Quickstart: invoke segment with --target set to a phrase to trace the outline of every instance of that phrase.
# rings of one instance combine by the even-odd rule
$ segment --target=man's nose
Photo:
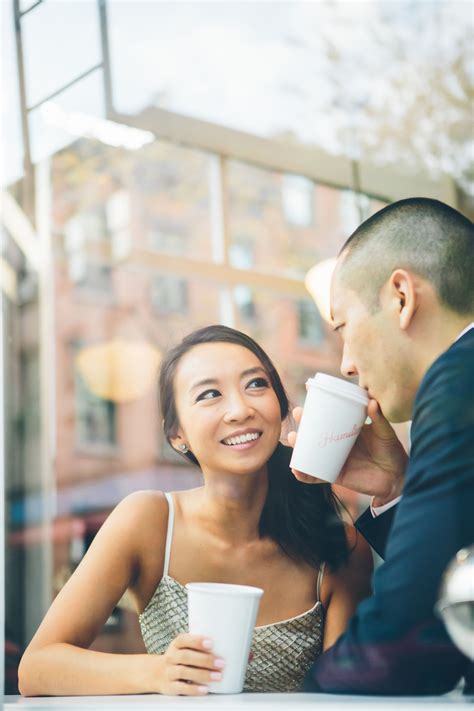
[[[348,348],[344,346],[342,358],[341,363],[340,370],[343,376],[348,378],[353,377],[358,375],[358,371],[355,365],[353,360],[350,355]]]

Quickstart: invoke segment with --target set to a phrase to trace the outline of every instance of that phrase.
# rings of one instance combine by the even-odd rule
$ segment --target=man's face
[[[344,345],[340,372],[346,377],[358,377],[360,386],[368,390],[370,396],[377,400],[385,417],[393,422],[402,422],[410,419],[417,386],[416,378],[412,368],[404,337],[399,325],[399,319],[392,305],[384,305],[384,299],[376,313],[371,313],[365,304],[354,290],[348,287],[341,278],[341,267],[344,257],[340,257],[337,263],[331,286],[331,311],[335,330],[341,335]]]

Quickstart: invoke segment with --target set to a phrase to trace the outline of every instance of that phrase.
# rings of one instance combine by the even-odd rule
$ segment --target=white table
[[[260,694],[246,693],[238,695],[209,695],[205,697],[171,697],[156,695],[79,697],[46,697],[24,698],[20,696],[3,696],[3,711],[149,711],[208,711],[243,711],[264,710],[287,711],[313,709],[320,711],[389,711],[452,711],[454,706],[461,708],[474,704],[474,697],[462,696],[458,691],[439,697],[391,697],[345,696],[321,694]]]

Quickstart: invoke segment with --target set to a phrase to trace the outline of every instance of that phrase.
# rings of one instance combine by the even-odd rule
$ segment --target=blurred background
[[[7,650],[0,671],[6,693],[15,693],[17,662],[55,595],[74,570],[109,511],[130,491],[147,488],[170,490],[199,485],[199,473],[174,454],[162,436],[156,393],[157,368],[166,349],[196,327],[218,322],[239,328],[257,339],[275,360],[294,405],[303,402],[305,380],[317,370],[339,374],[340,343],[327,322],[327,293],[333,258],[349,234],[363,219],[393,200],[413,195],[439,198],[474,218],[473,161],[473,5],[465,1],[283,2],[127,2],[123,0],[1,0],[1,157],[1,252],[0,261],[2,357],[0,435],[2,528],[0,551],[0,596],[5,591],[0,623],[0,648]],[[124,597],[93,645],[103,651],[131,652],[143,650],[136,619]],[[366,502],[344,498],[354,517]],[[397,428],[406,444],[408,426]]]

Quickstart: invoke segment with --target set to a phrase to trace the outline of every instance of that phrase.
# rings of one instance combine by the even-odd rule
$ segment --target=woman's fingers
[[[176,681],[171,684],[170,693],[174,695],[201,696],[208,694],[208,687],[204,685],[189,684],[185,682],[181,681]]]
[[[211,671],[207,669],[202,669],[190,666],[178,664],[175,668],[175,680],[182,680],[194,683],[195,684],[207,684],[213,681],[220,681],[222,678],[222,671]]]
[[[184,649],[177,652],[178,664],[212,670],[218,670],[224,668],[224,662],[222,659],[218,658],[211,654],[192,650],[190,649]]]
[[[172,641],[172,646],[181,649],[185,648],[190,649],[202,650],[208,652],[212,649],[213,641],[203,636],[186,633],[181,633]]]

